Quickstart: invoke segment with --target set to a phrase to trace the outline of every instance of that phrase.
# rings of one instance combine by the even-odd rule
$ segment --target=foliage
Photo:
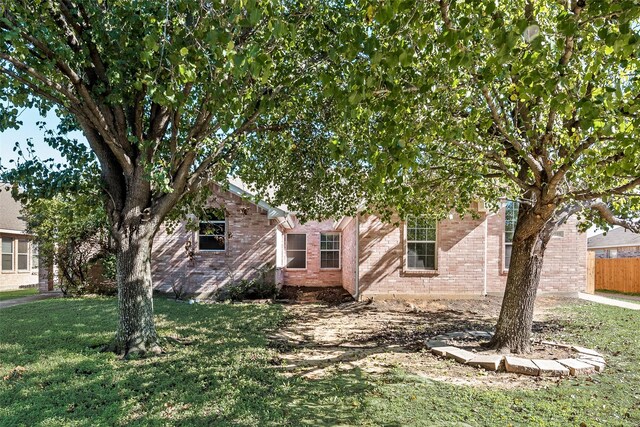
[[[8,300],[17,298],[21,298],[26,296],[35,295],[38,293],[38,289],[34,287],[35,288],[29,288],[17,290],[0,291],[0,301]]]
[[[61,131],[81,128],[100,167],[100,187],[117,253],[119,295],[123,300],[114,350],[125,353],[159,349],[152,316],[153,307],[149,298],[151,282],[148,252],[155,233],[166,218],[187,213],[187,205],[201,206],[210,183],[224,181],[230,171],[251,156],[238,156],[247,142],[266,134],[286,134],[270,141],[276,151],[286,151],[297,137],[316,138],[314,124],[322,123],[316,88],[321,75],[331,77],[345,59],[337,53],[343,40],[335,34],[359,12],[350,3],[322,2],[305,3],[291,0],[210,1],[190,0],[165,1],[21,0],[0,4],[0,99],[10,102],[0,104],[0,130],[19,126],[18,108],[36,107],[43,111],[56,107],[63,124]],[[18,168],[17,175],[24,178],[28,168]]]
[[[283,320],[284,312],[280,305],[186,305],[162,299],[156,299],[160,333],[177,338],[164,344],[168,353],[161,358],[122,361],[112,354],[95,351],[110,339],[112,326],[117,320],[116,302],[112,299],[48,300],[2,310],[0,354],[0,379],[16,371],[12,378],[0,381],[0,418],[8,425],[234,425],[254,426],[299,425],[398,425],[415,426],[468,424],[475,425],[540,425],[635,426],[639,418],[637,385],[640,381],[638,313],[614,307],[582,304],[556,312],[567,332],[566,341],[604,350],[610,363],[605,372],[597,376],[562,380],[556,385],[534,389],[501,389],[450,384],[410,374],[399,369],[386,375],[366,373],[354,367],[337,370],[314,380],[287,375],[285,368],[275,365],[279,355],[268,345],[267,336]]]
[[[101,260],[107,259],[111,251],[105,214],[99,200],[90,191],[76,194],[61,193],[51,198],[41,198],[27,201],[23,211],[29,231],[34,235],[43,268],[57,267],[59,281],[58,285],[65,295],[79,295],[89,291],[88,287],[91,283],[94,291],[103,292],[95,287],[99,285],[97,277],[91,275],[92,267]]]
[[[320,77],[327,79],[343,58],[336,54],[342,41],[334,36],[355,9],[344,5],[321,2],[310,5],[284,0],[203,3],[195,0],[182,0],[175,2],[78,1],[66,2],[13,2],[3,6],[0,27],[3,49],[0,58],[0,94],[11,103],[2,107],[3,119],[0,128],[19,127],[18,109],[32,105],[44,111],[54,106],[63,123],[60,130],[82,129],[102,171],[112,225],[123,219],[114,213],[123,208],[118,187],[123,176],[136,176],[149,184],[144,193],[145,207],[162,219],[181,201],[187,203],[199,198],[199,190],[211,181],[224,181],[234,161],[250,161],[250,156],[237,156],[253,140],[276,136],[268,142],[272,150],[286,153],[297,142],[302,146],[307,139],[324,138],[316,130],[324,122],[315,87]],[[60,148],[73,152],[80,148],[66,145],[61,137]],[[72,165],[65,173],[73,174],[76,168]],[[23,178],[28,169],[21,167]]]
[[[398,157],[382,153],[383,161],[396,163],[396,180],[388,179],[386,188],[406,200],[401,188],[409,184],[413,189],[427,187],[429,199],[447,200],[440,192],[454,190],[456,197],[464,203],[481,196],[492,202],[503,196],[521,199],[544,219],[548,218],[545,208],[557,216],[564,210],[581,211],[585,220],[637,228],[637,223],[628,220],[638,208],[640,200],[636,189],[640,182],[638,131],[640,123],[640,110],[637,48],[640,43],[640,8],[631,1],[558,3],[547,1],[527,2],[524,8],[520,2],[448,2],[443,0],[424,7],[413,2],[372,6],[371,32],[375,35],[376,50],[391,51],[375,66],[367,64],[371,72],[384,83],[385,92],[378,96],[371,92],[367,101],[362,103],[360,115],[376,117],[372,128],[389,141],[386,146],[397,144],[403,151]],[[388,132],[390,120],[395,124],[392,132]]]
[[[274,281],[275,275],[273,266],[267,266],[257,269],[256,273],[257,277],[249,279],[235,279],[230,274],[230,282],[222,287],[217,289],[213,296],[216,301],[237,301],[257,299],[274,299],[278,293],[279,287]]]

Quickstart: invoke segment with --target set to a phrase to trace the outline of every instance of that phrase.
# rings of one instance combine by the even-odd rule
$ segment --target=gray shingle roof
[[[605,235],[603,233],[593,236],[588,239],[588,248],[612,248],[626,246],[640,246],[640,235],[632,232],[621,227],[610,230]]]
[[[10,189],[7,190],[8,186],[4,184],[0,183],[0,229],[22,232],[26,230],[26,223],[22,220],[21,209],[21,204],[12,198]]]

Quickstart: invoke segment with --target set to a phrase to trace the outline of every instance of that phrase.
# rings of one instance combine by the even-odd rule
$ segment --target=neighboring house
[[[634,233],[622,227],[618,227],[607,232],[593,236],[588,239],[588,250],[594,252],[596,258],[623,258],[640,257],[640,234]]]
[[[504,293],[511,249],[510,239],[515,225],[515,205],[507,202],[498,212],[487,212],[482,205],[474,207],[478,214],[478,219],[454,215],[436,224],[419,217],[408,218],[406,222],[391,218],[400,225],[385,223],[374,215],[361,215],[333,220],[300,224],[295,215],[261,202],[257,204],[248,201],[249,194],[236,185],[230,185],[228,192],[216,186],[208,204],[211,208],[206,218],[199,219],[197,231],[189,231],[184,223],[170,233],[163,227],[154,240],[152,265],[155,287],[167,292],[175,285],[191,293],[208,295],[218,287],[235,280],[255,277],[261,272],[270,272],[279,284],[297,286],[342,286],[356,298],[404,298],[469,297]],[[546,251],[539,291],[573,294],[586,288],[586,235],[578,232],[573,218],[553,235]]]
[[[0,184],[0,236],[1,244],[0,251],[1,255],[0,272],[0,290],[17,289],[21,287],[34,286],[38,284],[38,263],[37,248],[31,243],[31,237],[26,231],[26,224],[21,218],[21,204],[12,198],[10,188],[7,184]]]

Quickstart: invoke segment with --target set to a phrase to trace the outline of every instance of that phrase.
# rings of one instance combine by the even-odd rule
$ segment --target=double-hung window
[[[36,244],[32,244],[32,251],[31,256],[32,254],[31,260],[32,258],[31,265],[31,269],[34,270],[38,270],[39,266],[38,248]]]
[[[423,217],[409,216],[406,222],[406,257],[407,269],[424,270],[436,270],[436,222]]]
[[[2,271],[6,271],[8,272],[14,270],[14,239],[10,238],[2,238]]]
[[[200,220],[199,224],[198,247],[200,251],[216,251],[221,252],[226,250],[226,222],[223,210],[208,210]]]
[[[513,201],[507,200],[505,207],[505,224],[504,247],[504,270],[509,269],[512,250],[514,233],[517,222],[519,205],[517,201]]]
[[[17,255],[18,269],[20,271],[26,271],[30,268],[28,267],[29,259],[29,244],[28,240],[24,239],[19,239],[17,247],[18,247]]]
[[[306,234],[287,234],[287,262],[286,264],[287,268],[298,269],[306,269]]]
[[[320,233],[320,251],[321,263],[320,267],[323,269],[340,269],[340,233]]]

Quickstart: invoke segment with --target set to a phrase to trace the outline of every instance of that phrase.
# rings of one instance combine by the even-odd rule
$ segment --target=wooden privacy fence
[[[607,290],[631,293],[640,293],[640,258],[619,258],[607,259],[597,258],[595,261],[595,290]]]

